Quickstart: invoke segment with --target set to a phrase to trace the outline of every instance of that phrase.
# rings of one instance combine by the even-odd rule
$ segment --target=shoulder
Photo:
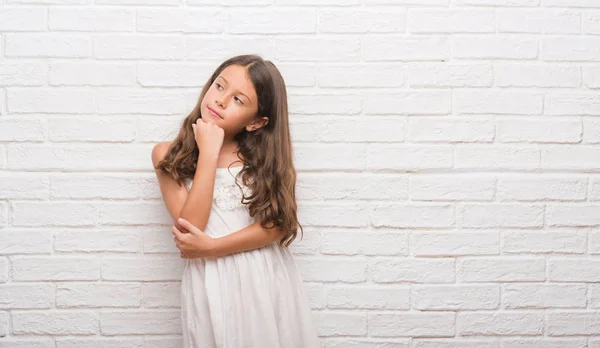
[[[168,141],[169,142],[160,142],[156,144],[153,148],[152,153],[152,161],[155,168],[159,162],[164,158],[172,142]]]

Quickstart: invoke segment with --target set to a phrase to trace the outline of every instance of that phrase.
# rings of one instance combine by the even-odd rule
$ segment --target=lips
[[[218,117],[222,119],[221,115],[213,109],[207,106],[208,109],[210,113],[212,113],[213,116]]]

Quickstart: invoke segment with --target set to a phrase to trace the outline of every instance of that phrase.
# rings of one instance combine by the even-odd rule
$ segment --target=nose
[[[223,105],[223,104],[221,100],[219,99],[221,98],[216,98],[215,100],[215,104],[219,105],[222,109]]]

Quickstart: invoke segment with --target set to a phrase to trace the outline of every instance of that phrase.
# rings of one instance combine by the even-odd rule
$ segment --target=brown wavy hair
[[[189,115],[182,121],[179,133],[171,144],[164,159],[159,162],[156,168],[166,172],[181,185],[184,178],[193,178],[199,153],[191,125],[201,117],[201,103],[213,82],[225,68],[231,65],[239,65],[245,67],[248,75],[254,86],[258,100],[258,115],[269,118],[268,124],[249,133],[245,128],[234,137],[238,145],[237,156],[244,164],[238,175],[242,177],[242,182],[250,189],[251,195],[247,197],[243,196],[241,202],[246,204],[252,217],[260,219],[262,228],[278,227],[284,229],[284,236],[278,241],[281,246],[288,246],[296,239],[298,227],[304,233],[297,217],[297,206],[295,196],[296,173],[293,163],[293,153],[289,127],[287,95],[284,79],[272,61],[264,60],[258,55],[249,54],[232,57],[221,63],[204,85],[196,105]]]

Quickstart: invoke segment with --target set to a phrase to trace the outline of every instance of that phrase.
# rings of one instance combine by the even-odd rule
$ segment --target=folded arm
[[[283,229],[276,227],[270,229],[264,228],[260,225],[260,220],[242,229],[228,235],[214,239],[214,248],[212,256],[219,257],[239,252],[251,250],[263,247],[283,237]]]

